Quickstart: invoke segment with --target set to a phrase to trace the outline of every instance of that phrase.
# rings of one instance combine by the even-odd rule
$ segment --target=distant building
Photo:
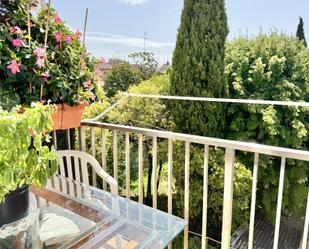
[[[167,63],[162,65],[159,69],[159,73],[162,74],[163,74],[171,68],[170,62],[168,60]]]
[[[105,79],[108,73],[112,70],[113,66],[113,64],[107,63],[104,61],[97,64],[95,69],[96,73],[100,78]]]

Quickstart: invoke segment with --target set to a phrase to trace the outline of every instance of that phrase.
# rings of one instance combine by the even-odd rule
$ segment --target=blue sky
[[[128,54],[138,51],[143,51],[144,47],[144,32],[147,31],[146,49],[154,53],[160,64],[172,59],[172,53],[175,46],[177,31],[180,21],[181,12],[183,5],[183,0],[74,0],[53,0],[52,4],[62,18],[72,28],[82,31],[84,19],[85,9],[89,8],[88,24],[86,40],[86,44],[89,51],[96,56],[103,57],[107,59],[116,57],[126,59]],[[226,0],[226,5],[229,29],[229,39],[232,39],[240,34],[257,34],[261,28],[265,31],[269,31],[270,28],[275,27],[289,34],[295,34],[298,22],[298,18],[300,15],[304,18],[305,26],[305,32],[309,41],[309,0]]]

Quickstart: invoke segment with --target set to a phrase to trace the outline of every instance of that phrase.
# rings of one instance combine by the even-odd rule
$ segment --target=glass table
[[[159,249],[163,248],[181,232],[187,223],[182,219],[119,196],[117,196],[102,190],[55,175],[51,182],[43,189],[35,188],[31,188],[31,193],[37,203],[36,205],[40,211],[40,223],[39,236],[41,241],[40,248],[83,248],[112,249],[151,248]]]

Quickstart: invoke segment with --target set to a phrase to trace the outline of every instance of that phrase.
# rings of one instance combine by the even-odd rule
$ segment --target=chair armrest
[[[110,185],[111,189],[111,193],[118,195],[118,184],[116,180],[102,169],[103,168],[96,166],[98,165],[92,165],[97,175],[98,175],[105,181]]]

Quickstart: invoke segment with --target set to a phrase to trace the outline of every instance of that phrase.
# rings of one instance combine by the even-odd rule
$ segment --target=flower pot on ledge
[[[71,106],[67,104],[56,104],[56,108],[52,115],[53,123],[53,129],[56,130],[65,130],[73,128],[77,128],[80,127],[80,124],[82,117],[84,109],[89,105],[88,102],[84,101],[79,104],[79,105],[75,106]]]

